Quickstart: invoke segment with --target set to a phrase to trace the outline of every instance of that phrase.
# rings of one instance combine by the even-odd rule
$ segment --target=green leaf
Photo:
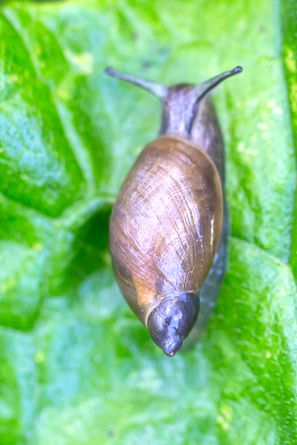
[[[297,84],[296,80],[297,70],[297,39],[296,41],[297,33],[297,8],[295,2],[291,0],[287,0],[283,5],[283,36],[284,34],[282,52],[284,64],[284,71],[288,89],[288,95],[291,112],[291,120],[292,130],[295,146],[295,157],[296,159],[297,145]],[[296,279],[297,275],[297,223],[296,190],[295,191],[295,211],[293,217],[292,233],[291,262],[292,269]]]
[[[6,2],[0,10],[0,253],[0,444],[11,445],[195,444],[210,445],[297,445],[297,333],[296,310],[297,242],[296,192],[297,102],[297,9],[294,0],[285,0],[281,6],[272,2],[202,1],[127,1],[72,0],[56,2]],[[105,76],[102,69],[109,65],[165,83],[200,81],[238,64],[244,65],[244,74],[227,82],[214,95],[226,143],[227,197],[231,222],[228,269],[218,304],[203,341],[169,360],[153,344],[144,328],[129,310],[116,285],[108,251],[108,220],[112,204],[122,181],[138,153],[159,132],[160,104],[143,92]]]

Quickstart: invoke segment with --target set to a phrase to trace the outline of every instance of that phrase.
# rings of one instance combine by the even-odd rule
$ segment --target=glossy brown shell
[[[145,146],[123,184],[112,212],[110,223],[110,248],[115,272],[122,292],[131,307],[144,323],[152,310],[156,307],[162,298],[188,292],[197,293],[212,264],[215,252],[220,242],[223,218],[223,195],[221,181],[216,167],[208,155],[188,140],[172,136],[163,136]]]

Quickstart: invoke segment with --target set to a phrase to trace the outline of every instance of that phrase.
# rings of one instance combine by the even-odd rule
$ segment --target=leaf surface
[[[225,445],[297,444],[296,404],[297,378],[296,268],[297,260],[296,177],[297,81],[297,12],[294,0],[286,0],[281,3],[223,0],[211,3],[204,0],[181,2],[133,1],[72,0],[57,2],[8,2],[0,11],[0,255],[2,267],[0,273],[0,444],[7,445],[180,444]],[[230,217],[229,264],[219,301],[203,341],[172,359],[165,357],[153,344],[144,328],[128,309],[115,283],[108,251],[108,220],[112,204],[125,175],[143,146],[155,137],[159,129],[160,109],[156,100],[141,91],[103,75],[103,68],[109,65],[167,84],[179,82],[199,82],[239,64],[244,67],[244,74],[225,83],[214,96],[226,143],[227,195]]]

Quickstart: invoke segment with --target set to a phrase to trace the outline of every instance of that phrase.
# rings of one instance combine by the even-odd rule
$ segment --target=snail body
[[[202,303],[198,322],[205,325],[217,294],[224,271],[226,244],[226,221],[224,222],[224,154],[221,134],[212,103],[205,95],[223,80],[242,71],[240,67],[233,69],[197,86],[182,84],[167,88],[108,68],[107,73],[138,85],[160,98],[163,104],[161,135],[144,148],[124,181],[113,209],[110,221],[110,249],[115,273],[120,289],[131,308],[147,327],[153,340],[169,356],[175,355],[197,320],[201,298]]]

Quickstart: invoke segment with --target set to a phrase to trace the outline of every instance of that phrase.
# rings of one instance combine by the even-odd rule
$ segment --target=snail
[[[222,81],[241,72],[242,68],[238,66],[198,85],[180,84],[167,87],[109,68],[105,70],[107,74],[134,84],[148,91],[161,100],[163,107],[160,136],[144,147],[122,185],[110,217],[110,249],[115,275],[121,291],[129,305],[142,322],[146,325],[153,340],[168,356],[172,356],[178,351],[195,324],[199,313],[198,323],[203,329],[214,306],[225,269],[227,227],[224,192],[224,152],[221,132],[214,108],[207,94]]]

